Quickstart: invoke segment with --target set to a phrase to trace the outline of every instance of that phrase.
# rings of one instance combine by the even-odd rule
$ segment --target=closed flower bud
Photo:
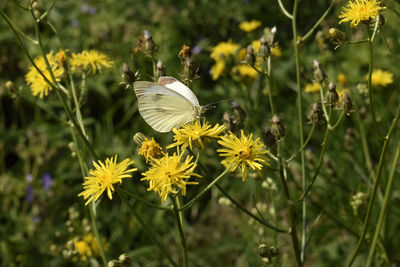
[[[124,265],[118,261],[116,260],[112,260],[108,262],[107,266],[110,267],[124,267]]]
[[[135,81],[135,74],[130,70],[128,65],[125,63],[123,63],[122,69],[124,81],[126,84],[132,86]]]
[[[277,29],[277,27],[275,26],[271,28],[270,32],[269,45],[272,47],[274,45],[276,37]]]
[[[346,34],[343,32],[335,28],[330,28],[329,31],[330,40],[334,45],[335,43],[336,47],[341,46],[339,45],[345,44],[346,40]]]
[[[268,46],[268,42],[263,36],[260,40],[261,45],[260,46],[258,53],[259,56],[265,60],[270,56],[270,54],[271,50],[269,44]]]
[[[34,1],[32,4],[33,13],[35,18],[38,19],[40,18],[44,10],[44,9],[41,3],[37,1]]]
[[[233,101],[232,103],[232,107],[234,111],[234,116],[233,114],[234,119],[238,122],[238,124],[242,123],[244,121],[246,117],[246,113],[245,112],[241,107],[236,101]]]
[[[333,107],[334,106],[335,106],[339,99],[338,94],[336,90],[336,85],[332,82],[330,82],[328,86],[328,90],[326,100],[328,104],[329,105]]]
[[[246,55],[245,60],[248,65],[254,66],[256,59],[253,47],[250,45],[248,45],[246,49]]]
[[[283,124],[281,122],[278,116],[276,115],[275,114],[272,118],[271,123],[272,121],[271,127],[271,131],[274,136],[275,136],[276,140],[281,140],[285,135],[285,128]]]
[[[8,81],[5,83],[5,87],[7,92],[10,96],[11,98],[15,98],[18,92],[18,90],[15,85],[12,81]]]
[[[347,92],[343,92],[342,97],[341,95],[342,101],[342,107],[344,111],[348,114],[352,111],[352,102],[350,96],[351,95]]]
[[[187,57],[184,61],[183,80],[187,83],[191,81],[197,77],[197,69],[191,57]]]
[[[261,244],[260,246],[259,244],[258,251],[259,255],[264,258],[270,258],[275,257],[279,255],[279,248],[276,246],[268,246],[265,244]]]
[[[323,70],[320,64],[317,60],[314,59],[313,61],[314,79],[315,82],[321,83],[327,79],[327,76]]]
[[[312,108],[310,114],[308,118],[309,119],[309,123],[316,125],[320,124],[324,122],[324,117],[321,105],[320,103],[314,103],[312,106]]]
[[[272,132],[270,128],[267,126],[265,126],[263,132],[263,138],[264,144],[268,147],[273,147],[275,145],[276,141],[275,137]]]
[[[133,136],[133,140],[139,147],[143,145],[141,144],[148,138],[145,135],[140,132],[138,132]]]
[[[165,76],[165,67],[162,61],[160,60],[159,60],[156,65],[155,81],[156,79],[157,81],[159,77],[164,76]]]
[[[137,48],[134,50],[137,54],[137,52],[142,51],[148,56],[154,58],[157,52],[158,48],[156,44],[154,42],[152,38],[152,35],[146,29],[145,31],[144,29],[142,38],[139,38],[138,41]]]
[[[236,128],[234,124],[233,123],[232,116],[231,116],[226,112],[223,114],[222,121],[228,131],[230,131],[235,132]]]
[[[132,262],[132,260],[129,256],[125,254],[121,254],[119,257],[119,261],[125,266],[130,266]]]

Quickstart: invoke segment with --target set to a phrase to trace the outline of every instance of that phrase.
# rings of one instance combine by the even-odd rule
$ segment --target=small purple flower
[[[71,26],[74,27],[75,27],[79,26],[79,20],[77,19],[72,19],[70,22]]]
[[[42,177],[43,185],[44,189],[47,190],[50,188],[53,182],[51,175],[48,173],[44,173]]]
[[[31,174],[27,174],[26,176],[26,180],[29,184],[30,183],[33,181],[33,175]]]
[[[84,4],[81,6],[81,10],[83,13],[87,13],[92,14],[92,15],[97,13],[97,9],[93,7],[86,4]]]
[[[26,189],[25,201],[28,203],[32,203],[33,201],[34,196],[33,192],[33,188],[30,184]]]
[[[202,50],[202,48],[198,45],[194,46],[192,49],[192,53],[196,55],[200,53]]]

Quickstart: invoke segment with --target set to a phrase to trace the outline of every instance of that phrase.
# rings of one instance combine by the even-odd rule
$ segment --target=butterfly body
[[[159,132],[168,132],[172,130],[172,128],[178,128],[184,124],[199,118],[204,109],[199,103],[194,93],[185,85],[173,77],[163,76],[159,78],[158,83],[154,83],[146,81],[139,81],[134,83],[133,85],[135,93],[138,99],[138,108],[141,115],[146,122],[155,130]]]

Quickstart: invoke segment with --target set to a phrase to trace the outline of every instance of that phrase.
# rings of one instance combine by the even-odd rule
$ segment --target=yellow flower
[[[258,52],[261,45],[260,41],[259,40],[255,40],[253,41],[252,41],[251,45],[256,53],[257,52]]]
[[[146,162],[155,158],[157,158],[161,156],[162,149],[160,145],[154,140],[154,138],[149,139],[146,137],[142,143],[140,148],[139,149],[138,154],[144,156],[146,160]]]
[[[122,178],[131,178],[130,172],[134,172],[138,169],[134,168],[128,169],[128,166],[134,163],[134,161],[128,158],[121,162],[117,164],[117,154],[115,157],[107,158],[104,165],[100,160],[98,163],[94,162],[93,163],[95,170],[91,169],[89,172],[89,176],[85,177],[85,182],[83,183],[83,187],[84,191],[77,196],[83,196],[84,200],[88,199],[85,204],[86,206],[91,200],[96,201],[106,189],[107,190],[107,194],[110,199],[112,199],[112,191],[114,191],[113,184],[118,183],[122,183]]]
[[[219,44],[212,48],[211,52],[210,57],[216,61],[223,59],[224,60],[235,53],[240,47],[240,45],[231,42],[233,41],[229,40],[228,42],[220,42]]]
[[[319,92],[320,90],[320,83],[312,83],[314,84],[307,83],[305,86],[304,90],[305,92],[310,93]]]
[[[86,241],[82,240],[78,241],[74,239],[73,241],[74,247],[74,248],[78,253],[80,256],[82,261],[87,261],[88,257],[90,257],[93,255],[92,250],[90,246]]]
[[[188,182],[187,180],[192,176],[202,177],[201,176],[193,172],[197,165],[196,163],[192,162],[193,156],[187,156],[184,162],[180,162],[183,154],[178,154],[174,153],[171,157],[166,153],[162,158],[158,159],[153,159],[155,160],[149,163],[152,165],[150,169],[142,174],[144,176],[141,180],[149,180],[149,186],[148,191],[152,190],[157,193],[160,197],[162,203],[164,203],[169,193],[178,193],[179,188],[183,197],[186,195],[186,185],[191,184],[199,184],[196,182]]]
[[[45,79],[33,65],[29,67],[29,70],[25,77],[26,82],[31,88],[32,93],[35,97],[37,94],[41,98],[48,95],[48,92],[52,90],[52,88]],[[65,71],[58,65],[58,61],[51,50],[46,56],[56,80],[58,83]],[[47,68],[44,58],[40,56],[34,59],[34,63],[47,79],[48,81],[52,82],[51,78],[50,73]]]
[[[256,29],[261,26],[261,22],[256,20],[251,20],[253,21],[246,21],[239,24],[239,28],[243,31],[247,32],[251,32],[255,30]]]
[[[385,9],[386,7],[381,6],[383,0],[351,0],[338,17],[343,19],[338,23],[340,24],[343,22],[347,22],[351,21],[351,27],[357,27],[360,22],[367,22],[371,19],[373,19],[379,14],[381,10]]]
[[[174,133],[174,142],[167,147],[168,149],[174,147],[181,146],[181,151],[183,151],[189,146],[191,150],[194,146],[199,146],[204,149],[204,144],[211,141],[211,138],[216,138],[226,129],[224,125],[217,124],[213,127],[205,121],[201,124],[200,120],[195,120],[194,122],[186,124],[179,129],[171,129]]]
[[[339,74],[338,74],[337,78],[341,86],[346,86],[347,84],[347,78],[345,74],[341,73]]]
[[[217,60],[215,65],[212,66],[210,70],[210,74],[211,74],[213,80],[217,80],[222,74],[224,72],[226,63],[222,60]]]
[[[231,132],[229,132],[227,136],[221,137],[218,143],[222,145],[224,148],[216,150],[221,153],[220,156],[226,158],[220,162],[227,167],[231,166],[231,172],[235,171],[238,166],[240,165],[242,173],[242,181],[245,181],[247,174],[247,166],[255,170],[259,171],[262,169],[262,165],[269,165],[264,155],[270,152],[264,148],[264,144],[259,139],[253,140],[253,135],[246,136],[243,130],[241,130],[241,135],[240,139]]]
[[[94,253],[96,255],[100,255],[100,250],[97,241],[93,235],[92,233],[87,233],[80,241],[79,238],[74,238],[73,241],[74,249],[80,256],[82,261],[87,261],[89,257],[92,257]],[[103,237],[102,242],[103,248],[106,252],[108,249],[109,245]]]
[[[232,71],[233,73],[237,73],[243,78],[248,78],[252,79],[256,78],[258,74],[256,70],[254,70],[251,66],[247,65],[238,65],[234,67],[233,66]]]
[[[375,69],[377,70],[373,70],[372,75],[371,83],[375,86],[380,86],[385,87],[390,84],[393,83],[393,73],[379,69]],[[365,78],[368,79],[368,76]]]
[[[87,70],[91,71],[92,73],[96,73],[97,71],[101,72],[103,67],[107,68],[111,67],[114,62],[111,60],[104,54],[98,51],[94,50],[90,50],[90,51],[85,50],[80,53],[76,54],[72,54],[70,62],[73,72],[77,68],[81,68],[86,71]]]
[[[282,55],[282,49],[277,45],[275,46],[273,46],[271,50],[271,55],[275,57],[280,58]]]

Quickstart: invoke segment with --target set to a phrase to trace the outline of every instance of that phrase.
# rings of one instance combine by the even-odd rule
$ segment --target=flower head
[[[310,93],[319,92],[320,90],[320,83],[311,83],[313,84],[307,83],[305,86],[304,90],[306,93]]]
[[[375,69],[377,70],[373,70],[372,75],[371,83],[375,86],[380,86],[385,87],[390,84],[393,83],[393,73],[379,69]],[[368,80],[368,77],[367,78]]]
[[[210,57],[215,60],[224,59],[235,53],[240,47],[240,45],[231,42],[233,41],[229,40],[228,42],[221,42],[214,47],[213,47],[211,52]]]
[[[92,73],[101,72],[103,67],[107,68],[111,67],[114,62],[111,60],[104,54],[98,51],[94,50],[85,50],[80,53],[76,54],[72,54],[71,58],[70,63],[72,67],[73,71],[77,68],[81,68],[86,71],[87,70],[91,71]]]
[[[100,252],[98,244],[95,238],[92,233],[89,233],[82,237],[76,237],[72,240],[73,244],[73,250],[76,251],[79,256],[81,261],[86,261],[90,258],[95,255],[100,255]],[[105,251],[107,251],[109,246],[109,243],[104,238],[100,241],[102,241],[102,245]]]
[[[83,187],[84,191],[77,196],[83,196],[84,200],[88,199],[85,204],[86,206],[91,200],[96,201],[106,189],[107,190],[107,194],[110,199],[112,199],[112,191],[114,191],[113,184],[118,183],[122,183],[122,178],[132,178],[130,173],[135,171],[138,169],[134,168],[128,169],[128,166],[134,163],[134,161],[128,158],[117,164],[117,154],[115,157],[107,158],[105,164],[99,160],[98,163],[94,162],[93,163],[95,170],[91,169],[89,172],[89,176],[85,177],[85,182],[83,183]]]
[[[40,98],[43,98],[43,96],[47,96],[49,91],[53,90],[52,89],[51,85],[45,80],[52,81],[50,73],[45,62],[44,58],[40,56],[35,58],[34,62],[40,71],[40,73],[33,65],[29,67],[29,70],[25,77],[26,82],[31,88],[32,93],[34,96],[39,95]],[[46,56],[47,59],[51,68],[51,70],[54,75],[57,82],[59,82],[64,72],[63,68],[61,68],[55,56],[51,50]],[[40,74],[42,73],[46,78],[46,79]]]
[[[203,148],[205,143],[210,141],[212,138],[216,138],[226,129],[224,125],[217,124],[213,127],[205,121],[201,124],[202,123],[198,120],[193,121],[193,122],[186,124],[179,129],[174,128],[172,131],[174,132],[174,143],[170,144],[167,148],[178,147],[176,146],[181,146],[181,150],[184,151],[188,145],[191,150],[194,145]]]
[[[217,60],[215,65],[212,66],[210,70],[210,74],[211,74],[213,80],[216,80],[221,76],[225,69],[226,63],[222,60]]]
[[[232,73],[236,73],[240,75],[240,77],[244,78],[248,78],[253,79],[257,77],[258,73],[255,69],[248,65],[238,65],[232,68]]]
[[[222,145],[224,148],[216,150],[221,153],[219,155],[226,158],[220,162],[227,167],[231,166],[231,172],[235,171],[238,166],[240,166],[242,171],[242,180],[245,181],[247,174],[247,166],[255,170],[259,171],[262,169],[262,165],[269,165],[264,155],[270,152],[264,148],[264,144],[259,139],[253,140],[253,135],[246,136],[243,130],[241,130],[241,135],[240,139],[231,132],[229,132],[227,136],[221,137],[218,143]]]
[[[255,30],[256,29],[261,26],[261,22],[256,20],[251,20],[253,21],[246,21],[239,24],[239,28],[243,31],[247,32],[251,32]]]
[[[150,169],[142,174],[144,176],[141,180],[149,180],[149,186],[148,191],[152,190],[157,193],[160,197],[162,203],[164,203],[169,193],[178,193],[179,188],[184,197],[186,194],[186,184],[197,184],[197,182],[188,182],[187,180],[192,176],[202,177],[201,176],[193,172],[197,165],[197,164],[192,161],[193,156],[187,156],[184,162],[180,161],[184,154],[178,154],[174,153],[171,157],[166,153],[162,158],[158,159],[153,159],[155,160],[149,163],[152,165]]]
[[[138,154],[144,156],[147,162],[150,160],[148,159],[153,160],[154,158],[158,158],[161,156],[162,150],[161,146],[152,138],[150,139],[146,137],[142,143],[139,149]]]
[[[371,19],[373,19],[379,14],[381,10],[385,9],[386,7],[381,6],[382,0],[351,0],[338,17],[343,19],[339,23],[352,21],[350,22],[351,27],[357,27],[360,22],[367,22]]]

